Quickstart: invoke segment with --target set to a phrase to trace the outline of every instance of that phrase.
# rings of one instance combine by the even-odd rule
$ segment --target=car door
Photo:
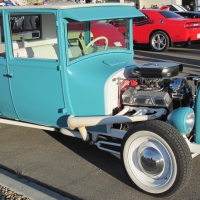
[[[4,33],[3,20],[1,10],[0,13],[0,84],[1,88],[0,97],[0,115],[2,115],[6,117],[14,118],[18,118],[17,117],[14,106],[12,101],[10,88],[9,83],[11,75],[12,76],[9,71],[9,67],[7,64],[6,55],[5,53],[6,49],[4,37],[5,34]]]
[[[10,73],[12,73],[12,77],[10,77],[10,86],[12,95],[13,103],[16,109],[19,119],[24,121],[53,126],[58,126],[59,117],[62,117],[65,109],[63,97],[63,89],[60,66],[60,62],[58,52],[58,40],[57,36],[55,14],[34,13],[34,16],[40,16],[41,24],[45,26],[35,30],[17,31],[11,29],[11,34],[12,38],[10,38],[11,42],[10,50],[11,54],[8,60],[8,64],[10,68]]]

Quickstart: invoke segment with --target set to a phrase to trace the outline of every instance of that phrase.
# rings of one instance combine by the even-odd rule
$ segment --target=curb
[[[10,190],[16,193],[22,195],[25,199],[25,197],[32,200],[40,200],[38,199],[47,200],[53,200],[57,199],[62,200],[71,200],[68,198],[64,197],[59,194],[30,181],[26,179],[18,177],[18,176],[2,169],[0,169],[0,185],[4,186]]]

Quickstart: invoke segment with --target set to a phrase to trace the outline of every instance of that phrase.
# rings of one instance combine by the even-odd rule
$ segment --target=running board
[[[97,143],[93,143],[100,149],[114,154],[120,155],[120,152],[109,149],[101,146],[102,144],[114,146],[121,147],[121,144],[117,143],[108,142],[104,141],[98,141]]]
[[[55,128],[46,126],[39,125],[23,122],[17,121],[6,119],[4,119],[0,118],[0,123],[14,125],[25,127],[33,128],[38,129],[53,131],[55,131]]]

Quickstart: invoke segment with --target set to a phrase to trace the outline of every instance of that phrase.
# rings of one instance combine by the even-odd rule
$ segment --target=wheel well
[[[150,39],[153,33],[160,31],[163,32],[168,36],[169,40],[169,46],[171,46],[172,42],[172,41],[169,35],[166,31],[158,29],[156,30],[154,30],[150,33],[149,38],[149,42],[150,44]]]

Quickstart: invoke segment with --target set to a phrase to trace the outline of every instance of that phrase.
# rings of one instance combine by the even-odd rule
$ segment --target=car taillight
[[[196,28],[200,27],[200,22],[189,22],[185,24],[185,28]]]

